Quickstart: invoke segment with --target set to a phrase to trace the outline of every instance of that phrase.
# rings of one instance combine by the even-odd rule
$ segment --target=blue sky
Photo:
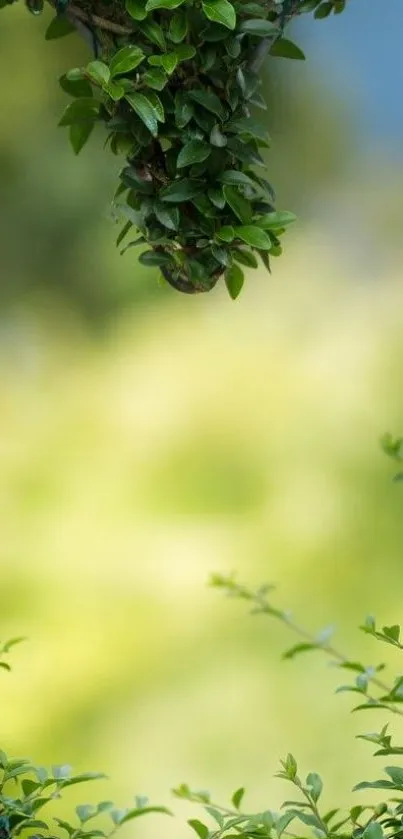
[[[311,71],[327,77],[331,86],[347,94],[352,88],[358,126],[367,137],[369,145],[383,141],[392,148],[403,151],[403,0],[349,0],[347,9],[343,14],[320,21],[313,20],[312,15],[304,16],[295,28],[294,35],[306,52]]]

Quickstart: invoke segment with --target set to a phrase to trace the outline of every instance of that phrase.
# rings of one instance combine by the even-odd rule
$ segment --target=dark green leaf
[[[119,50],[114,55],[110,63],[110,71],[111,77],[121,74],[129,73],[137,67],[144,60],[145,56],[141,49],[132,45],[127,45]]]
[[[252,218],[252,211],[251,206],[248,200],[244,198],[236,188],[229,186],[224,186],[223,191],[226,200],[229,205],[235,214],[242,223],[248,225]]]
[[[242,289],[244,282],[244,276],[243,272],[239,266],[234,264],[225,272],[225,281],[229,294],[232,299],[236,299],[240,293]]]
[[[178,156],[177,163],[177,168],[183,168],[205,160],[211,154],[211,149],[210,145],[200,140],[192,140],[183,147]]]
[[[208,196],[213,205],[219,209],[223,209],[226,203],[225,197],[223,193],[222,189],[216,189],[210,188],[208,191]]]
[[[85,79],[79,79],[73,80],[68,78],[66,74],[59,78],[59,83],[64,92],[76,98],[84,97],[88,98],[93,96],[93,91],[90,83]]]
[[[202,90],[190,90],[189,95],[195,102],[210,112],[216,115],[220,119],[224,119],[225,113],[222,103],[216,94]]]
[[[178,207],[171,207],[161,202],[156,202],[154,205],[154,211],[157,218],[160,223],[165,227],[171,230],[177,230],[179,226],[180,217]]]
[[[149,87],[158,91],[162,91],[166,85],[168,81],[167,77],[163,70],[155,68],[156,69],[149,70],[145,72],[142,78],[145,84]]]
[[[185,0],[147,0],[146,7],[147,12],[160,8],[171,10],[176,8],[180,6]]]
[[[147,13],[145,7],[146,0],[126,0],[125,5],[126,10],[133,19],[137,21],[143,21],[147,17]]]
[[[139,25],[142,32],[150,41],[158,46],[162,50],[166,50],[166,45],[163,31],[160,25],[153,20],[149,21],[144,21]]]
[[[173,16],[170,21],[169,28],[168,36],[170,40],[176,44],[181,43],[184,39],[186,35],[188,30],[187,17],[185,13],[180,13]]]
[[[83,122],[81,123],[75,123],[70,126],[69,133],[70,143],[75,154],[78,155],[88,140],[94,128],[94,122]]]
[[[261,124],[248,117],[243,117],[239,119],[231,121],[226,127],[227,130],[233,132],[252,137],[258,140],[268,147],[270,139],[268,133]]]
[[[100,103],[91,97],[81,97],[68,105],[64,112],[63,116],[59,122],[59,126],[68,126],[75,123],[86,122],[94,122],[98,119],[100,107]]]
[[[180,203],[191,199],[201,192],[203,188],[203,184],[198,181],[185,178],[185,179],[176,180],[171,184],[160,191],[159,196],[161,201],[173,203]]]
[[[219,178],[222,183],[227,185],[242,186],[251,186],[255,189],[259,189],[256,184],[255,181],[243,172],[238,170],[225,170]]]
[[[226,0],[202,0],[202,8],[205,15],[209,20],[220,24],[231,30],[235,29],[236,23],[236,14],[233,5]]]
[[[158,133],[158,128],[157,115],[155,110],[145,95],[141,93],[133,92],[135,93],[128,93],[124,96],[128,102],[154,137],[156,137]]]
[[[45,33],[45,40],[49,41],[63,37],[76,31],[75,27],[65,16],[56,15],[52,20],[47,29]]]
[[[278,38],[272,45],[270,49],[270,55],[285,58],[299,60],[305,60],[305,56],[301,49],[293,42],[285,38]]]
[[[277,28],[272,22],[258,18],[253,18],[242,21],[239,28],[241,32],[260,37],[266,37],[275,33]]]
[[[176,47],[175,53],[178,62],[186,61],[192,59],[196,54],[196,50],[194,46],[186,44],[181,44]]]

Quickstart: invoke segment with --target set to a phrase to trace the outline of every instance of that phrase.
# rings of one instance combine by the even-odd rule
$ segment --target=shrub
[[[77,29],[85,36],[96,56],[84,67],[71,69],[59,80],[64,91],[73,97],[59,123],[69,128],[71,144],[76,154],[83,148],[97,123],[103,124],[107,132],[106,144],[114,154],[123,155],[127,160],[120,173],[114,204],[116,215],[124,221],[116,244],[127,242],[122,252],[135,245],[148,245],[139,258],[144,265],[158,266],[167,282],[181,292],[192,293],[210,291],[222,277],[232,298],[237,298],[244,281],[242,266],[257,268],[259,256],[269,271],[271,258],[281,254],[281,237],[295,217],[291,212],[276,211],[274,189],[264,176],[265,162],[260,151],[269,147],[269,137],[263,124],[252,115],[252,109],[266,108],[260,89],[260,69],[266,54],[294,59],[305,59],[301,49],[283,35],[285,28],[297,15],[313,12],[317,19],[345,10],[346,0],[187,0],[51,0],[57,12],[44,37],[54,39]],[[33,13],[41,12],[43,0],[25,0]],[[14,0],[0,0],[1,7]]]
[[[200,839],[279,839],[283,836],[297,838],[305,835],[325,839],[400,839],[403,835],[403,768],[399,765],[387,765],[380,780],[358,782],[354,790],[382,790],[382,799],[375,804],[334,805],[329,811],[321,808],[322,779],[316,772],[310,772],[303,778],[293,755],[289,754],[282,762],[278,776],[290,782],[296,789],[297,799],[285,801],[279,813],[267,808],[263,811],[250,814],[242,808],[244,787],[233,792],[230,805],[221,806],[213,802],[208,792],[191,790],[185,783],[172,790],[175,796],[203,806],[204,817],[190,819],[188,823]],[[349,678],[337,691],[352,692],[358,701],[355,710],[379,709],[402,716],[403,688],[403,675],[397,675],[391,683],[385,683],[382,675],[384,663],[368,666],[338,651],[333,645],[330,631],[326,630],[314,636],[295,623],[290,613],[274,607],[270,599],[270,586],[251,589],[237,583],[234,578],[214,575],[211,584],[231,597],[246,601],[255,613],[267,615],[282,623],[299,636],[298,641],[284,653],[283,658],[288,660],[315,650],[326,654]],[[52,833],[52,828],[42,812],[48,802],[59,797],[67,787],[105,776],[93,772],[73,776],[70,765],[54,766],[49,772],[25,759],[11,759],[0,751],[0,839],[11,839],[29,831],[44,839]],[[134,806],[118,810],[111,801],[76,806],[75,824],[57,818],[53,819],[57,828],[71,839],[106,839],[127,822],[147,813],[171,814],[165,807],[149,805],[147,799],[136,797]],[[360,629],[378,641],[403,650],[400,625],[378,627],[373,617],[367,617]],[[393,743],[386,724],[379,731],[357,735],[376,747],[375,755],[394,758],[403,754],[403,746]],[[10,669],[6,657],[11,647],[22,639],[14,639],[0,647],[0,667]],[[105,815],[110,819],[110,828],[104,826]]]

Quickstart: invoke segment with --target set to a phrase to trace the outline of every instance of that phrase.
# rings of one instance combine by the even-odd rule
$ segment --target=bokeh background
[[[101,135],[75,160],[57,120],[67,100],[54,81],[69,67],[86,59],[85,48],[75,36],[45,44],[42,37],[49,16],[33,19],[20,4],[1,11],[0,48],[2,111],[0,134],[0,637],[25,634],[30,641],[14,652],[14,673],[2,677],[0,731],[3,749],[29,755],[38,763],[72,763],[77,770],[105,770],[111,780],[72,794],[65,805],[113,796],[121,806],[136,793],[148,793],[155,802],[171,804],[169,789],[183,780],[223,801],[241,784],[249,788],[247,807],[277,808],[287,792],[274,776],[280,758],[292,749],[304,769],[320,771],[327,781],[326,803],[356,801],[349,788],[360,778],[380,773],[367,744],[353,739],[361,730],[376,730],[382,719],[352,716],[349,696],[333,694],[341,676],[318,657],[281,663],[281,651],[294,641],[283,629],[206,587],[210,571],[236,571],[242,581],[276,583],[275,605],[290,608],[313,631],[334,623],[341,647],[371,663],[382,657],[398,668],[394,654],[377,648],[355,628],[368,612],[389,623],[402,619],[402,494],[377,443],[381,433],[403,430],[402,355],[403,351],[402,218],[403,203],[402,0],[351,0],[346,14],[317,23],[307,16],[293,32],[310,59],[304,64],[272,59],[265,68],[264,87],[269,105],[266,120],[274,142],[267,159],[270,179],[277,186],[279,207],[299,212],[299,222],[287,235],[285,255],[273,265],[273,275],[251,271],[242,296],[233,304],[222,289],[189,299],[158,285],[156,275],[140,267],[132,251],[122,259],[114,247],[116,232],[109,210],[117,167],[103,151]],[[126,835],[150,837],[160,829],[176,839],[190,835],[185,823],[154,817],[126,828]]]

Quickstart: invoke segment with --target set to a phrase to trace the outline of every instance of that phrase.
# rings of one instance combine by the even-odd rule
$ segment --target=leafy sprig
[[[68,128],[73,151],[78,155],[99,123],[107,130],[106,144],[113,154],[125,157],[114,199],[114,214],[122,226],[116,242],[123,252],[135,246],[146,246],[140,257],[141,264],[159,268],[167,283],[184,293],[207,292],[223,279],[232,299],[237,298],[244,284],[244,267],[257,268],[260,261],[270,271],[271,259],[282,254],[282,237],[296,216],[276,209],[274,189],[260,171],[266,167],[263,155],[271,143],[264,125],[252,115],[255,110],[267,107],[260,91],[260,71],[265,55],[303,61],[302,49],[284,36],[284,29],[296,15],[313,12],[317,19],[342,12],[348,0],[184,0],[111,0],[100,7],[96,0],[50,0],[59,11],[44,35],[49,41],[69,34],[77,26],[96,53],[84,67],[70,69],[59,81],[64,91],[73,98],[58,124]],[[44,0],[25,0],[32,11],[39,12]]]

